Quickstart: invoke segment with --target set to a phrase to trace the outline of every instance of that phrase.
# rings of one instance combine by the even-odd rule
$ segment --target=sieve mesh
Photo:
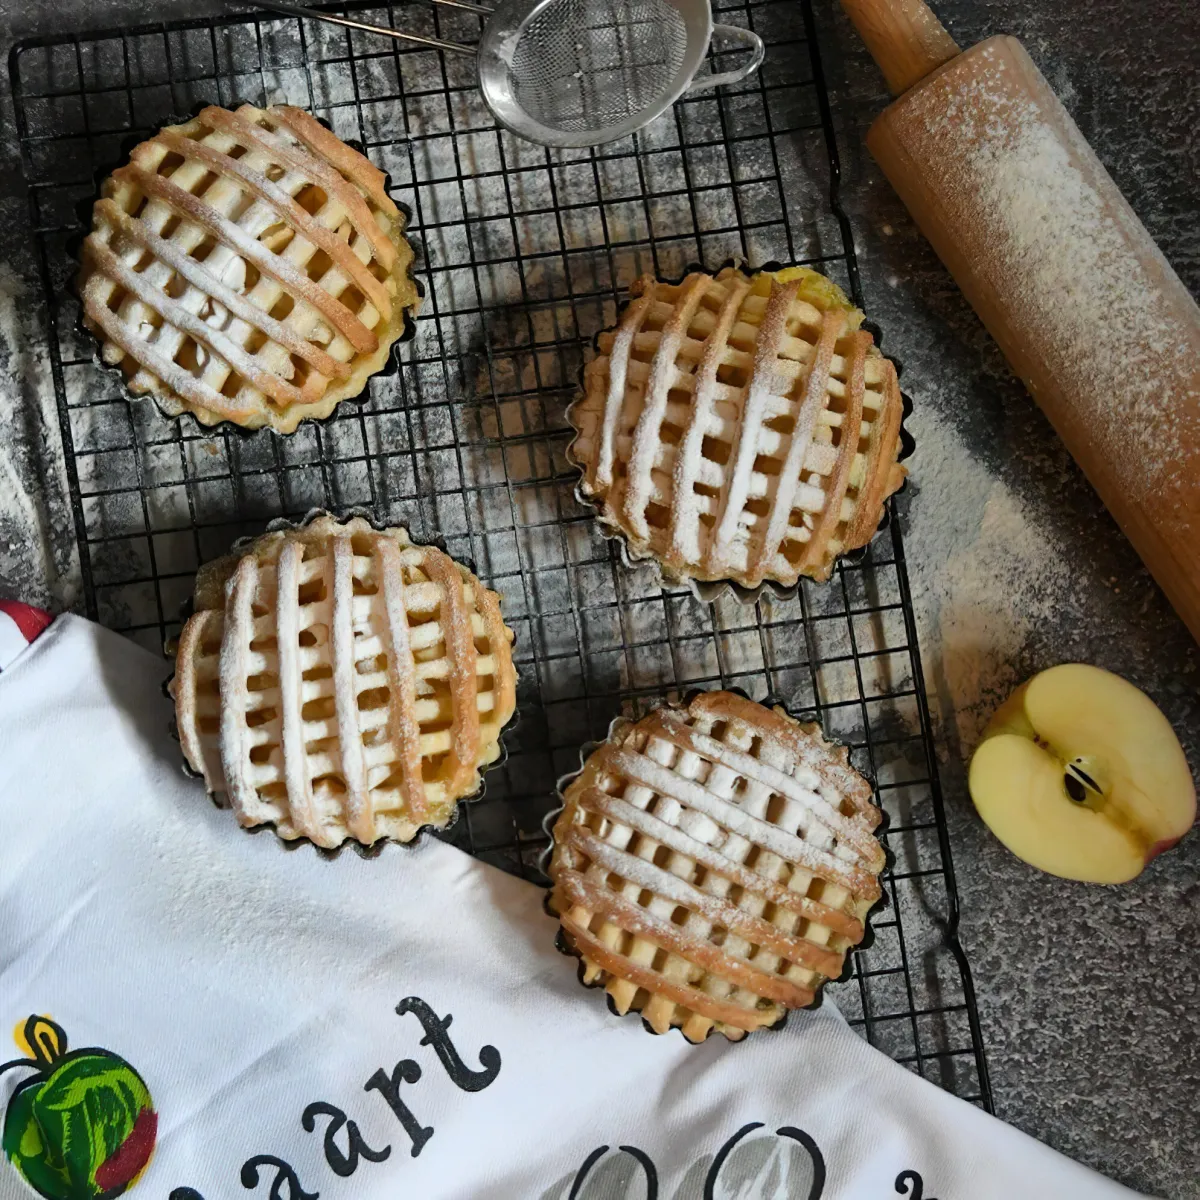
[[[665,0],[558,0],[541,11],[520,33],[509,71],[509,84],[514,98],[529,116],[551,129],[567,132],[607,129],[668,98],[688,47],[686,23],[679,11]]]

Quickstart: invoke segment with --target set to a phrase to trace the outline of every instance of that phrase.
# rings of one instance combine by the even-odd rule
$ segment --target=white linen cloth
[[[225,1200],[248,1193],[280,1200],[513,1199],[526,1200],[688,1200],[762,1197],[771,1200],[934,1200],[1113,1200],[1134,1195],[893,1064],[859,1038],[829,1005],[734,1045],[717,1036],[698,1048],[609,1014],[602,993],[579,986],[574,961],[559,954],[540,891],[431,838],[365,860],[348,849],[330,861],[306,844],[289,851],[270,831],[251,837],[182,773],[163,692],[164,663],[114,634],[69,615],[59,618],[0,678],[0,1037],[34,1013],[51,1015],[76,1047],[102,1047],[134,1066],[150,1090],[158,1121],[156,1152],[129,1194],[155,1200]],[[34,1193],[0,1155],[0,1200],[26,1200]],[[0,1076],[0,1104],[9,1101],[21,1071]]]

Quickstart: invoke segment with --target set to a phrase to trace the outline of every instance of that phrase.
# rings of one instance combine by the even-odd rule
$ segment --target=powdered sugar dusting
[[[1173,522],[1200,520],[1195,463],[1188,468],[1185,455],[1189,442],[1200,446],[1200,324],[1190,318],[1196,308],[1165,259],[1155,248],[1142,267],[1135,256],[1149,242],[1138,221],[1104,174],[1069,117],[1051,96],[1031,100],[1004,43],[985,45],[974,53],[974,69],[947,74],[921,96],[908,128],[922,164],[932,164],[952,228],[978,230],[971,266],[1014,323],[1013,345],[1003,347],[1040,400],[1033,374],[1059,382],[1074,400],[1074,414],[1054,417],[1069,444],[1093,437],[1126,497],[1136,501],[1153,496]]]

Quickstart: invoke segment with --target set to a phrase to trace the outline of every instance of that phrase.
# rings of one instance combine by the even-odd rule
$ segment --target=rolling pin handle
[[[935,69],[959,54],[960,48],[923,0],[841,0],[842,5],[883,73],[893,95],[901,95]]]

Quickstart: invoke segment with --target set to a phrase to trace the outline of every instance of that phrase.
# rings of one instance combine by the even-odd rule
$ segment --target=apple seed
[[[1066,765],[1064,780],[1067,793],[1071,799],[1077,803],[1084,804],[1087,800],[1089,791],[1098,796],[1103,796],[1103,790],[1093,777],[1081,765],[1085,760],[1077,759]]]
[[[1064,780],[1065,788],[1070,799],[1075,802],[1081,804],[1085,803],[1087,798],[1087,791],[1083,783],[1073,774],[1069,770],[1065,773]]]

